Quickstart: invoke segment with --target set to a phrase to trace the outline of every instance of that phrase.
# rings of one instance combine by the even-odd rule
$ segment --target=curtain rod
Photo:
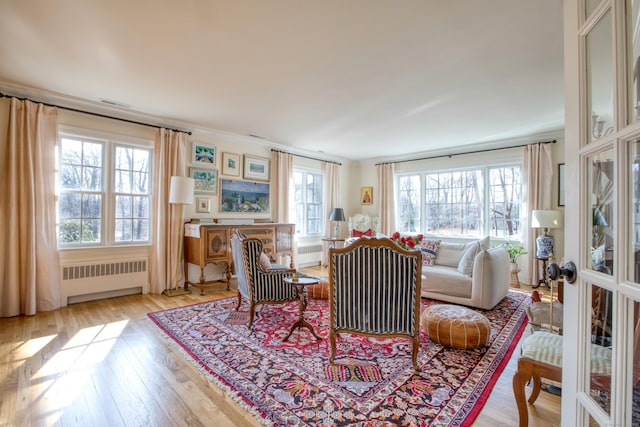
[[[178,132],[185,133],[188,135],[192,135],[192,132],[178,129],[175,129],[159,125],[155,125],[122,118],[107,115],[73,108],[37,101],[27,98],[21,98],[16,96],[10,95],[5,94],[0,92],[0,98],[15,98],[22,101],[26,100],[48,106],[79,113],[91,115],[103,118],[111,119],[125,122],[133,124],[156,128],[167,128],[173,131]]]
[[[555,139],[554,140],[537,142],[537,143],[524,144],[506,147],[493,148],[467,152],[442,155],[412,159],[403,160],[392,162],[384,162],[376,163],[375,166],[383,165],[388,164],[393,164],[425,160],[447,157],[450,158],[457,155],[463,155],[472,154],[502,150],[514,148],[524,147],[529,145],[540,144],[552,144],[557,142]]]
[[[328,160],[320,159],[304,155],[292,153],[276,149],[271,149],[272,152],[278,152],[288,154],[295,156],[309,159],[323,162],[336,164],[342,167],[342,163]]]

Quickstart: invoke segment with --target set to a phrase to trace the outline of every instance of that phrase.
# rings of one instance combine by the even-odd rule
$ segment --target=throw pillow
[[[476,255],[481,248],[480,242],[476,241],[470,244],[460,261],[457,268],[460,273],[468,276],[472,276],[473,268],[473,263]]]
[[[259,266],[262,271],[266,271],[270,269],[272,266],[269,258],[264,252],[260,254],[259,262]]]
[[[361,237],[365,236],[368,237],[372,237],[372,231],[371,229],[367,229],[369,230],[363,232],[355,229],[353,229],[352,233],[352,237]]]
[[[440,244],[441,240],[422,240],[420,244],[420,248],[422,255],[422,265],[427,266],[435,265],[434,264],[437,254],[438,248]]]

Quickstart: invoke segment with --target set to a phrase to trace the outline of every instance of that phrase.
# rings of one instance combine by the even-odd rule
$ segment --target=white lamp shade
[[[531,227],[534,228],[547,228],[551,229],[556,228],[561,228],[563,225],[562,212],[555,210],[532,210]]]
[[[194,179],[188,177],[176,176],[172,176],[170,182],[169,203],[174,204],[193,204],[194,186]]]

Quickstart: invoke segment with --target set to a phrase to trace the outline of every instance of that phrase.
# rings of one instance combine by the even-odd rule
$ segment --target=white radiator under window
[[[61,266],[61,289],[63,305],[67,304],[130,294],[148,292],[149,280],[149,259],[145,258],[109,260],[65,264]]]
[[[302,267],[306,267],[318,265],[321,261],[321,257],[323,249],[323,245],[318,245],[298,246],[297,251],[297,257],[296,262],[297,266]]]

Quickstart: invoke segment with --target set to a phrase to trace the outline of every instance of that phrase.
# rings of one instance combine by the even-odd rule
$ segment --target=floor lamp
[[[183,240],[184,227],[182,224],[183,204],[193,204],[194,186],[194,179],[188,177],[176,176],[172,176],[170,182],[169,203],[175,205],[178,213],[177,217],[181,219],[181,228],[178,234],[178,255],[183,253]],[[172,280],[168,285],[169,286],[163,293],[168,296],[177,296],[191,293],[191,291],[178,287],[178,268],[175,268],[175,275]],[[175,284],[175,288],[171,287]],[[171,263],[171,260],[166,261]]]

